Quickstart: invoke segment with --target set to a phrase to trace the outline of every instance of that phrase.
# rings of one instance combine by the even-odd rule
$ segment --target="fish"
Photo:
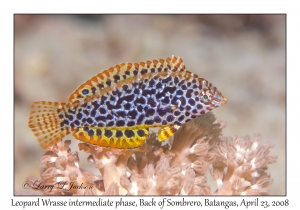
[[[187,70],[181,58],[174,55],[170,58],[134,63],[122,63],[111,67],[96,75],[79,86],[69,97],[67,102],[58,102],[38,101],[32,103],[28,122],[28,126],[36,137],[42,148],[47,148],[52,146],[67,135],[72,134],[74,138],[90,144],[107,147],[126,149],[136,148],[142,145],[149,136],[149,128],[159,127],[157,141],[163,141],[171,137],[183,124],[212,110],[225,104],[227,100],[218,89],[205,79]]]

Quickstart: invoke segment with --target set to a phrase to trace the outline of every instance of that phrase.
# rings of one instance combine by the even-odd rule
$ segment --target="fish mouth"
[[[216,107],[222,106],[223,105],[227,103],[227,98],[226,98],[218,91],[217,90],[214,94],[214,96],[212,102]]]
[[[226,104],[227,103],[227,99],[225,98],[224,98],[219,102],[222,104]]]
[[[220,99],[216,99],[212,100],[212,103],[214,107],[219,107],[227,103],[227,99],[223,97]]]

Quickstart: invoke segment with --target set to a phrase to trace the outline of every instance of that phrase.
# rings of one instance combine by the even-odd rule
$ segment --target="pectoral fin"
[[[174,135],[174,133],[182,126],[176,125],[170,125],[168,126],[162,127],[158,132],[158,139],[159,141],[163,141],[167,139],[168,138],[169,138]]]

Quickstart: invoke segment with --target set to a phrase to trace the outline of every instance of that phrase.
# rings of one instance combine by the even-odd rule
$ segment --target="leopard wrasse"
[[[149,128],[156,127],[160,127],[158,134],[158,140],[163,141],[172,136],[182,125],[190,120],[206,113],[226,103],[227,99],[218,91],[216,87],[203,78],[187,70],[181,58],[173,55],[172,58],[162,59],[137,63],[123,63],[109,68],[93,77],[78,87],[70,96],[67,102],[48,102],[44,101],[34,102],[31,106],[31,110],[28,125],[38,140],[42,148],[48,148],[67,135],[71,133],[76,139],[95,145],[117,148],[136,148],[143,144],[148,137],[149,133]]]

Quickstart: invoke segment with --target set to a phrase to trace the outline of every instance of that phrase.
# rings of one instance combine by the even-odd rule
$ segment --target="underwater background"
[[[137,62],[170,57],[173,55],[180,56],[183,60],[187,69],[206,79],[217,87],[228,100],[227,104],[213,111],[217,119],[225,121],[227,126],[223,131],[224,136],[240,136],[261,134],[263,143],[271,142],[274,146],[270,153],[278,156],[276,163],[269,166],[268,171],[273,179],[273,183],[270,187],[270,195],[285,195],[286,175],[286,45],[286,15],[280,15],[14,15],[14,81],[15,125],[14,145],[15,195],[35,195],[35,191],[23,189],[22,184],[29,175],[39,177],[40,171],[40,158],[46,151],[40,148],[39,144],[27,125],[31,102],[40,100],[66,102],[69,96],[78,86],[98,73],[116,64],[127,62]],[[79,150],[81,166],[98,174],[92,163],[85,161],[88,156]],[[77,140],[73,140],[71,145],[73,151],[78,151]],[[65,139],[74,139],[70,134]]]

